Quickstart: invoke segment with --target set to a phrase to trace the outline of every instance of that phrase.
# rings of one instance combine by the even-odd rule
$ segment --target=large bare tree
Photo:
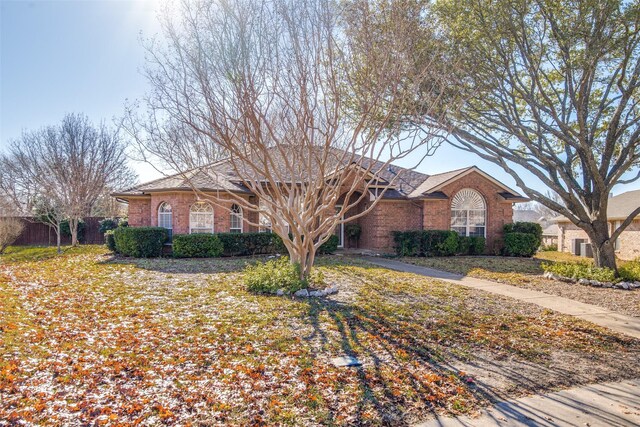
[[[132,182],[133,175],[126,162],[125,150],[126,146],[118,132],[104,124],[95,127],[86,116],[71,114],[64,117],[60,125],[46,127],[36,131],[26,132],[18,139],[11,143],[8,153],[0,157],[2,169],[0,180],[0,190],[11,195],[14,205],[26,214],[32,214],[34,207],[40,207],[42,216],[53,219],[52,223],[58,235],[58,249],[60,241],[60,221],[64,219],[69,221],[73,246],[78,243],[77,234],[79,221],[90,213],[94,204],[107,188],[119,188]]]
[[[352,28],[367,28],[370,11],[367,1],[349,5],[350,20],[346,20],[342,3],[322,0],[211,1],[183,2],[179,18],[164,20],[165,39],[150,43],[148,77],[153,89],[143,106],[130,112],[128,128],[141,146],[171,165],[188,179],[194,175],[188,170],[195,167],[215,179],[222,168],[216,161],[224,156],[226,165],[231,165],[230,179],[240,182],[258,197],[247,200],[232,193],[227,194],[245,209],[259,214],[283,240],[292,262],[300,265],[301,277],[309,275],[318,247],[331,236],[338,224],[368,213],[387,190],[400,182],[402,173],[390,173],[390,161],[405,159],[415,166],[437,146],[439,134],[402,130],[399,123],[390,120],[406,103],[405,95],[426,77],[432,79],[433,91],[423,94],[423,105],[436,104],[445,80],[428,61],[419,70],[413,67],[406,56],[415,53],[404,20],[388,27],[391,37],[368,38]],[[342,218],[363,200],[368,207],[347,219]],[[218,204],[218,199],[202,192],[195,181],[192,185],[200,196]],[[389,8],[385,13],[389,23],[396,11]]]
[[[615,229],[611,230],[607,216],[608,197],[616,185],[636,181],[640,176],[640,116],[638,87],[640,83],[640,4],[636,1],[608,0],[480,0],[466,1],[440,0],[435,2],[442,31],[437,35],[447,43],[449,57],[455,59],[459,78],[448,88],[449,96],[463,101],[463,106],[445,117],[430,117],[431,105],[425,110],[429,125],[436,123],[451,132],[450,142],[498,165],[511,175],[530,198],[564,216],[587,233],[593,245],[594,258],[598,266],[616,268],[613,242],[640,212],[640,206]],[[548,187],[559,200],[537,189],[541,183]]]

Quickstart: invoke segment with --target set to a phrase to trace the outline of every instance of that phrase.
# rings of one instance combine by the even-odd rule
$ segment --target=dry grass
[[[83,247],[58,256],[45,249],[14,250],[0,258],[0,425],[23,422],[57,425],[356,425],[407,424],[427,418],[434,411],[453,414],[472,413],[490,400],[593,381],[638,376],[640,343],[585,322],[530,305],[426,278],[332,258],[323,258],[321,270],[342,289],[333,299],[299,300],[250,294],[243,289],[240,270],[249,260],[112,260],[101,247]],[[329,359],[342,354],[355,355],[365,363],[362,368],[334,368]]]

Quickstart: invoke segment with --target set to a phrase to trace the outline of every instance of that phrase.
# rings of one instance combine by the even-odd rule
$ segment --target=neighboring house
[[[532,222],[541,223],[541,218],[540,214],[533,209],[526,209],[519,208],[515,209],[514,208],[513,219],[514,222]]]
[[[519,208],[514,209],[513,220],[515,222],[532,222],[540,224],[543,229],[547,228],[552,223],[551,218],[546,217],[538,211],[534,209],[524,209],[521,207],[517,207]]]
[[[590,245],[589,239],[584,231],[572,223],[566,217],[557,217],[558,233],[559,250],[572,253],[583,256],[591,256],[592,252]],[[636,190],[623,193],[617,196],[611,197],[608,202],[607,216],[610,222],[610,228],[612,231],[620,225],[634,210],[640,206],[640,190]],[[640,257],[640,216],[638,216],[632,222],[621,234],[614,244],[617,257],[624,260],[632,260]]]
[[[387,190],[383,196],[377,196],[370,189],[370,195],[353,209],[353,213],[362,212],[377,197],[381,197],[376,206],[366,215],[354,220],[363,228],[357,247],[382,251],[391,251],[393,247],[392,231],[428,229],[453,229],[462,235],[487,237],[487,252],[492,252],[500,243],[503,225],[512,222],[513,204],[529,200],[478,168],[473,166],[444,173],[431,175],[405,170],[395,182],[395,186]],[[215,172],[215,178],[199,169],[188,172],[188,177],[197,188],[216,200],[215,204],[196,202],[196,195],[183,175],[174,175],[145,183],[113,195],[129,204],[128,214],[130,226],[161,226],[170,230],[172,234],[268,231],[269,223],[261,228],[248,224],[260,222],[256,212],[244,213],[242,208],[233,202],[228,191],[257,203],[256,197],[242,184],[228,161],[223,160],[206,167]],[[379,182],[390,181],[403,169],[394,165],[388,168],[375,179]],[[348,242],[344,238],[344,225],[336,233],[340,239],[340,246],[347,246]]]
[[[542,234],[542,245],[546,246],[555,245],[557,246],[558,242],[558,232],[559,228],[557,224],[553,224],[543,229]]]

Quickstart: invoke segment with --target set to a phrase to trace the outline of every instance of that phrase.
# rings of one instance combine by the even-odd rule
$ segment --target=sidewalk
[[[385,258],[363,257],[366,261],[379,266],[393,270],[411,273],[434,278],[472,288],[478,289],[535,304],[565,314],[575,316],[601,326],[609,328],[614,331],[640,339],[640,318],[631,317],[604,308],[562,297],[487,280],[480,279],[409,264]]]
[[[618,382],[612,382],[578,387],[562,391],[501,402],[482,411],[480,417],[438,417],[415,427],[459,427],[466,426],[481,427],[498,426],[502,427],[539,426],[640,426],[640,379]]]

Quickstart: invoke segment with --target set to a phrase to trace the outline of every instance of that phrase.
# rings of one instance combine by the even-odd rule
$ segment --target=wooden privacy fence
[[[56,245],[56,234],[54,230],[46,224],[35,222],[32,218],[24,217],[18,218],[23,222],[25,227],[21,235],[13,245]],[[100,223],[105,217],[88,217],[84,219],[85,225],[84,234],[84,238],[80,243],[89,244],[104,244],[104,237],[99,231]],[[67,245],[71,243],[71,237],[63,235],[61,239],[62,244]]]

